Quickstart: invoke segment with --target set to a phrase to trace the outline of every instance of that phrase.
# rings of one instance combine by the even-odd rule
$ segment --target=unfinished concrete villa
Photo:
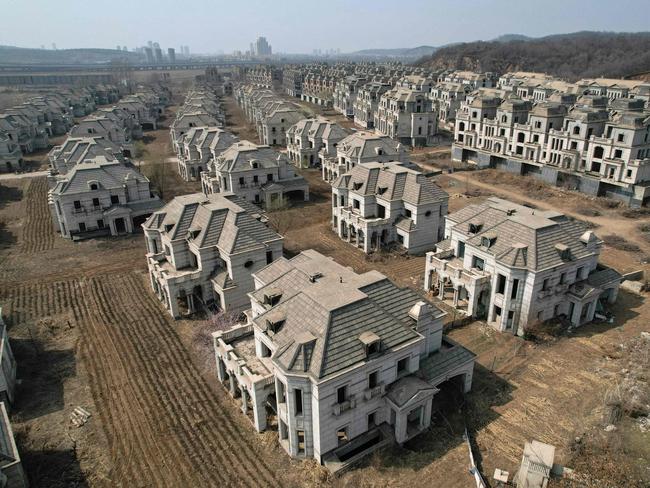
[[[258,145],[245,140],[236,142],[208,164],[208,170],[201,175],[203,193],[208,194],[222,192],[231,192],[248,201],[268,207],[279,207],[287,200],[302,201],[309,201],[309,185],[303,177],[295,173],[294,167],[288,159],[286,154],[278,152],[266,145]]]
[[[202,306],[215,310],[236,311],[248,308],[248,292],[254,289],[252,274],[261,269],[282,255],[282,237],[263,224],[260,209],[231,193],[210,194],[197,193],[177,197],[149,218],[143,225],[147,247],[147,261],[152,289],[174,318],[193,313]]]
[[[322,158],[322,176],[323,180],[331,183],[343,174],[349,171],[357,165],[372,162],[384,162],[395,161],[408,162],[408,152],[404,146],[388,137],[364,131],[360,131],[347,136],[338,143],[335,156]]]
[[[180,176],[186,181],[200,180],[202,171],[207,171],[209,163],[214,160],[226,149],[239,140],[239,138],[219,127],[195,127],[188,130],[181,138],[176,147],[177,151],[178,169]]]
[[[296,166],[303,168],[312,167],[326,158],[335,156],[338,143],[343,139],[348,136],[349,131],[323,117],[304,119],[289,128],[286,135],[287,143],[287,151],[289,158],[293,161]]]
[[[418,253],[430,250],[444,237],[444,216],[447,214],[449,195],[419,171],[406,167],[400,162],[378,163],[374,162],[355,166],[332,183],[332,228],[338,236],[367,253],[380,250],[394,244],[411,253]]]
[[[290,260],[282,258],[254,273],[255,290],[249,293],[251,310],[247,312],[249,322],[213,334],[218,377],[239,401],[244,412],[252,409],[255,428],[259,431],[267,430],[270,412],[276,412],[280,445],[294,458],[314,458],[335,472],[376,449],[392,442],[403,443],[426,430],[431,423],[432,401],[444,382],[464,393],[471,389],[475,355],[442,335],[444,313],[408,288],[401,289],[377,271],[358,274],[313,250],[306,250]]]
[[[64,175],[52,177],[50,182],[53,186],[49,193],[48,203],[55,228],[59,231],[62,237],[78,240],[110,235],[115,236],[134,232],[153,212],[163,206],[160,198],[152,192],[150,181],[135,168],[130,162],[110,161],[100,156],[78,163]]]
[[[585,224],[571,219],[559,212],[535,210],[493,196],[483,203],[466,207],[446,217],[445,240],[436,245],[436,251],[427,253],[426,260],[425,289],[435,292],[442,301],[453,293],[452,304],[466,314],[486,321],[498,330],[520,335],[525,333],[527,325],[563,317],[575,327],[592,321],[597,313],[602,313],[604,306],[616,300],[621,277],[619,273],[598,263],[602,243]]]

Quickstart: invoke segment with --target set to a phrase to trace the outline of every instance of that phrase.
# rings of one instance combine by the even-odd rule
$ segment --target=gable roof
[[[597,247],[591,244],[597,241],[584,223],[570,219],[563,214],[552,211],[536,210],[498,198],[492,197],[481,204],[468,206],[446,217],[453,224],[453,230],[467,236],[466,243],[476,247],[494,256],[496,261],[511,267],[523,268],[534,271],[561,265],[565,262],[584,258],[597,252]]]
[[[347,189],[361,195],[374,195],[386,200],[401,200],[414,205],[433,203],[449,199],[448,194],[419,171],[409,168],[400,162],[390,162],[384,163],[372,162],[357,165],[345,174],[345,178],[339,178],[334,183],[334,187]]]
[[[285,371],[307,374],[315,378],[322,378],[366,361],[365,347],[359,339],[363,334],[372,333],[380,338],[382,350],[392,349],[423,337],[413,329],[415,322],[409,315],[410,309],[423,299],[412,290],[399,288],[383,275],[375,271],[358,274],[313,250],[306,250],[290,260],[279,259],[253,276],[263,285],[249,295],[260,303],[265,303],[265,295],[281,295],[278,303],[273,306],[267,305],[267,311],[255,318],[254,323],[270,337],[278,347],[272,359]],[[275,321],[283,324],[275,333],[270,326]],[[438,314],[443,313],[433,305],[428,304]]]
[[[283,238],[258,219],[261,210],[231,193],[212,194],[207,196],[201,193],[196,193],[177,197],[151,216],[143,225],[145,229],[156,230],[169,236],[170,240],[185,239],[200,247],[216,246],[225,253],[232,254],[257,249],[265,249],[266,243]]]

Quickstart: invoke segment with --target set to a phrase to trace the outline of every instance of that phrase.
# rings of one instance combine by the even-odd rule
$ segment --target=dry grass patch
[[[615,249],[623,251],[632,252],[636,252],[640,251],[640,247],[636,244],[630,242],[621,236],[616,234],[610,234],[602,237],[602,239],[606,245]]]

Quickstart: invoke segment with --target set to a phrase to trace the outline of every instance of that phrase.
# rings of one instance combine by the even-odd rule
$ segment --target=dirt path
[[[48,175],[48,171],[35,171],[33,172],[15,174],[11,173],[7,174],[0,174],[0,180],[28,179],[31,178],[43,177]]]

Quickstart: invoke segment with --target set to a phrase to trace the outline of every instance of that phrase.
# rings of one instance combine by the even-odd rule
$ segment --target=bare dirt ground
[[[228,127],[228,130],[240,138],[240,140],[248,140],[255,143],[259,143],[259,138],[253,126],[247,122],[244,112],[238,107],[234,97],[224,97],[224,106],[226,113],[226,123]]]
[[[291,461],[278,446],[276,431],[257,435],[225,390],[217,383],[212,366],[197,354],[194,337],[201,320],[172,321],[152,293],[147,282],[142,235],[73,243],[56,236],[48,220],[44,179],[2,181],[0,188],[0,301],[18,363],[20,385],[11,418],[31,486],[334,486],[339,487],[420,486],[425,480],[433,486],[464,488],[471,486],[466,447],[460,438],[465,420],[479,450],[478,461],[488,478],[496,466],[515,472],[525,441],[535,438],[558,446],[558,461],[576,465],[597,481],[589,486],[647,486],[648,436],[629,420],[620,423],[617,431],[605,434],[601,420],[606,392],[623,381],[629,366],[619,344],[627,344],[648,328],[649,311],[646,298],[622,292],[614,309],[615,323],[587,326],[575,334],[531,343],[496,332],[477,322],[450,329],[449,335],[479,355],[472,393],[464,399],[464,416],[448,405],[436,416],[430,431],[404,446],[379,453],[340,479],[332,479],[314,462]],[[359,271],[378,269],[402,285],[421,290],[424,258],[390,254],[368,258],[329,231],[330,191],[314,169],[302,172],[311,184],[312,202],[295,205],[274,221],[285,228],[287,255],[312,247]],[[170,154],[166,129],[148,133],[144,165],[154,172],[163,166],[166,180],[164,199],[192,189],[176,179],[176,166],[166,161]],[[603,459],[620,459],[626,470],[620,483],[608,484]],[[70,425],[69,414],[78,405],[93,413],[88,423],[78,429]],[[464,193],[465,179],[456,180],[444,175],[436,179],[451,192]],[[481,195],[452,198],[453,209],[485,197],[493,191],[475,186]],[[564,199],[542,201],[563,208]],[[575,436],[584,448],[576,457]],[[619,251],[632,264],[634,253]],[[617,256],[606,248],[610,261]]]
[[[1,270],[0,301],[18,363],[20,384],[11,419],[32,486],[266,486],[279,484],[279,467],[271,467],[276,458],[254,441],[247,422],[228,404],[223,390],[217,392],[201,375],[177,335],[174,322],[148,290],[141,234],[110,241],[69,242],[56,235],[49,219],[45,178],[5,181],[0,189]],[[158,138],[168,139],[168,132],[147,133],[149,158],[156,158],[166,147]],[[68,418],[75,406],[84,406],[93,416],[82,428],[72,427]]]

